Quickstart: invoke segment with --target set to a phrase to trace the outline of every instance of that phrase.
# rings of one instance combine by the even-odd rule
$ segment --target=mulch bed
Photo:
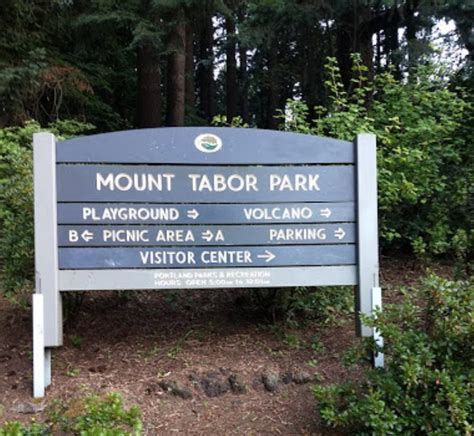
[[[133,291],[121,296],[111,292],[91,292],[87,294],[77,316],[65,321],[64,346],[53,351],[53,382],[43,402],[33,402],[31,394],[31,315],[29,310],[15,307],[0,296],[0,420],[41,421],[47,418],[47,406],[57,399],[64,403],[87,394],[103,394],[113,391],[121,393],[127,405],[138,404],[142,410],[145,434],[286,434],[336,434],[321,426],[311,388],[316,383],[333,383],[363,377],[365,367],[347,369],[341,365],[340,358],[347,349],[358,342],[354,332],[354,320],[350,317],[341,318],[337,325],[331,327],[310,323],[303,329],[294,330],[277,328],[255,313],[250,313],[239,303],[249,290],[208,290],[203,291]],[[399,287],[416,285],[425,272],[410,259],[382,258],[381,277],[385,301],[396,302],[400,299]],[[443,275],[450,275],[451,266],[438,264],[430,267]],[[311,347],[315,336],[321,346]],[[290,335],[293,341],[285,340]]]

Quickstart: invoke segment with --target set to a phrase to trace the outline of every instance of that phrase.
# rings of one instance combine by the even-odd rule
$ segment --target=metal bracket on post
[[[35,226],[35,269],[36,293],[34,297],[33,313],[36,318],[34,325],[34,388],[34,397],[44,396],[44,388],[51,383],[51,347],[62,345],[62,304],[59,289],[57,227],[56,169],[56,141],[54,135],[50,133],[38,133],[33,136],[34,170],[34,204]]]

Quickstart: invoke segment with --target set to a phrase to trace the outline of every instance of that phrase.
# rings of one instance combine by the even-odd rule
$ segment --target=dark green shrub
[[[307,321],[317,321],[321,324],[333,324],[343,316],[352,313],[354,308],[354,295],[352,287],[342,286],[337,287],[302,287],[266,289],[254,289],[249,292],[249,302],[252,307],[262,313],[272,322],[282,321],[295,327],[301,326]]]
[[[122,398],[118,393],[111,393],[103,398],[92,396],[75,400],[67,406],[57,403],[50,411],[50,418],[47,424],[34,423],[28,426],[17,422],[6,422],[0,429],[0,436],[36,436],[58,434],[66,434],[86,436],[107,436],[140,435],[142,430],[141,413],[137,406],[133,406],[127,410],[124,406]]]
[[[432,276],[421,290],[406,292],[404,302],[398,305],[386,305],[383,312],[379,313],[377,320],[365,320],[369,325],[376,326],[384,336],[386,364],[385,369],[370,369],[366,380],[356,383],[314,388],[322,420],[329,426],[348,429],[352,434],[443,435],[467,435],[472,433],[474,409],[474,286],[468,282],[452,282]]]
[[[29,425],[25,425],[19,422],[15,421],[11,421],[3,424],[0,428],[0,436],[41,436],[50,434],[47,427],[44,425],[36,423],[33,423]]]
[[[0,224],[2,228],[2,233],[0,239],[0,261],[2,265],[2,292],[18,301],[22,301],[31,289],[34,275],[33,193],[32,172],[32,137],[35,132],[46,130],[56,134],[60,138],[70,137],[91,129],[92,126],[74,121],[62,121],[51,124],[47,129],[42,129],[38,123],[30,122],[21,127],[0,129]]]
[[[343,316],[348,314],[353,311],[354,296],[352,287],[340,287],[318,287],[314,288],[300,287],[291,289],[286,298],[285,304],[286,306],[286,317],[290,320],[296,319],[309,320],[316,320],[321,324],[333,324]]]
[[[141,434],[142,426],[140,409],[136,406],[132,406],[128,411],[124,407],[122,397],[116,393],[112,393],[103,398],[93,396],[87,397],[84,401],[84,410],[77,416],[67,419],[61,426],[61,430],[72,434],[89,435],[112,435],[116,436],[133,434],[137,435]]]

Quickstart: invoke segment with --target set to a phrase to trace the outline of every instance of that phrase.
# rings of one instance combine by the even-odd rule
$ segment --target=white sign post
[[[51,347],[60,346],[63,340],[62,329],[62,307],[59,289],[57,229],[56,170],[56,143],[54,135],[49,133],[39,133],[34,135],[33,142],[34,164],[34,189],[35,233],[35,275],[36,293],[33,300],[34,323],[33,327],[34,353],[34,397],[43,397],[45,387],[51,383]]]

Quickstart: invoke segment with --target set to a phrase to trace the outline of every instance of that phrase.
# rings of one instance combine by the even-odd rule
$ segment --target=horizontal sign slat
[[[175,166],[131,166],[91,165],[57,165],[57,201],[122,201],[187,202],[191,199],[195,202],[211,203],[216,202],[231,202],[324,201],[354,201],[354,166],[253,167],[205,167]]]
[[[286,203],[264,204],[190,204],[186,205],[170,204],[149,204],[115,203],[100,204],[94,203],[58,203],[58,224],[210,224],[228,224],[259,223],[306,223],[329,222],[349,222],[355,220],[355,205],[351,202],[347,203]]]
[[[136,248],[59,248],[59,269],[102,269],[139,268],[190,268],[199,267],[203,268],[237,266],[245,267],[277,266],[348,265],[355,264],[355,245],[311,245],[305,246],[226,247],[216,248],[148,248],[144,247]]]
[[[309,225],[278,225],[224,226],[107,226],[59,226],[58,233],[59,246],[172,246],[221,245],[270,245],[355,243],[355,224],[338,224],[316,225]]]
[[[75,138],[57,143],[57,162],[123,163],[158,163],[175,164],[185,162],[191,164],[275,164],[324,163],[354,163],[354,147],[352,143],[335,139],[285,132],[254,129],[236,129],[197,127],[187,128],[166,128],[134,130],[101,134]],[[219,137],[223,144],[217,152],[202,152],[195,145],[196,137],[210,133]]]
[[[59,270],[59,286],[62,291],[149,289],[187,289],[269,287],[300,286],[357,285],[357,274],[356,267],[352,265],[344,266],[283,267],[249,268],[231,268],[155,270],[151,269],[93,270]]]

